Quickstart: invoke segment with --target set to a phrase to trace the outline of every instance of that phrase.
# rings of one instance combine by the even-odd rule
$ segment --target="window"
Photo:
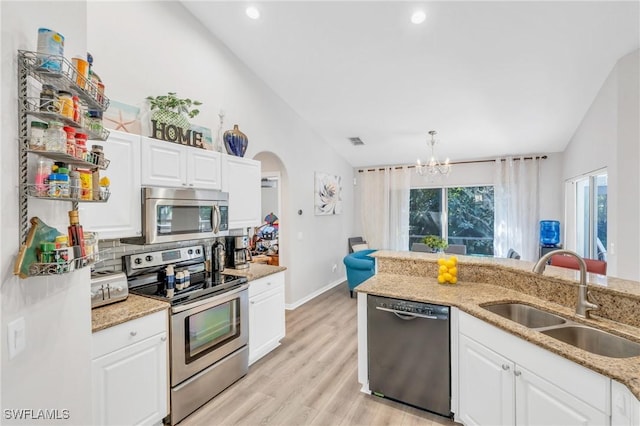
[[[571,181],[575,187],[575,224],[574,228],[575,236],[575,251],[583,257],[592,259],[607,260],[607,172],[601,170]]]
[[[459,244],[467,246],[467,254],[486,255],[493,255],[494,225],[494,191],[493,186],[479,186],[475,187],[425,188],[415,188],[410,191],[410,232],[409,245],[420,241],[427,235],[438,235],[447,239],[449,244]]]

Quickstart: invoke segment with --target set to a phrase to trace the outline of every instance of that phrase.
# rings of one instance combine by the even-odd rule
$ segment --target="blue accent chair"
[[[343,262],[345,264],[350,297],[353,297],[353,292],[354,288],[375,274],[375,259],[368,255],[376,251],[375,249],[367,249],[352,253],[344,257]]]

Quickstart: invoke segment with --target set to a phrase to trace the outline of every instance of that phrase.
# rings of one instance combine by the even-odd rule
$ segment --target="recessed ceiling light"
[[[258,9],[255,7],[251,6],[246,9],[246,13],[248,17],[255,20],[259,18],[260,17],[260,13]]]
[[[411,22],[415,24],[420,24],[424,22],[426,18],[426,15],[424,11],[419,10],[414,12],[411,17]]]

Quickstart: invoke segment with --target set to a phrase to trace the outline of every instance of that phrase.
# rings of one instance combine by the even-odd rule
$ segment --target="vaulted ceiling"
[[[640,47],[640,10],[638,1],[562,1],[432,2],[366,1],[270,1],[253,3],[261,17],[253,21],[246,14],[247,1],[182,1],[185,7],[353,166],[408,164],[428,157],[427,131],[438,131],[436,150],[441,158],[449,157],[454,161],[495,157],[500,155],[562,152],[618,59]],[[427,13],[423,24],[411,24],[410,17],[418,9]],[[365,145],[352,146],[349,137],[360,137]]]

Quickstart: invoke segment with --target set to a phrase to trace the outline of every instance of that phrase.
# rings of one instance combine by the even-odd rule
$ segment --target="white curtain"
[[[394,250],[408,250],[409,240],[409,209],[410,187],[410,169],[406,167],[400,168],[388,168],[365,171],[359,174],[360,186],[360,205],[363,236],[370,248]]]
[[[510,157],[506,159],[497,159],[495,163],[494,195],[495,199],[495,225],[494,256],[499,257],[506,257],[507,253],[510,248],[518,252],[523,260],[534,261],[538,259],[539,225],[539,159],[526,160],[522,158],[516,159]]]

